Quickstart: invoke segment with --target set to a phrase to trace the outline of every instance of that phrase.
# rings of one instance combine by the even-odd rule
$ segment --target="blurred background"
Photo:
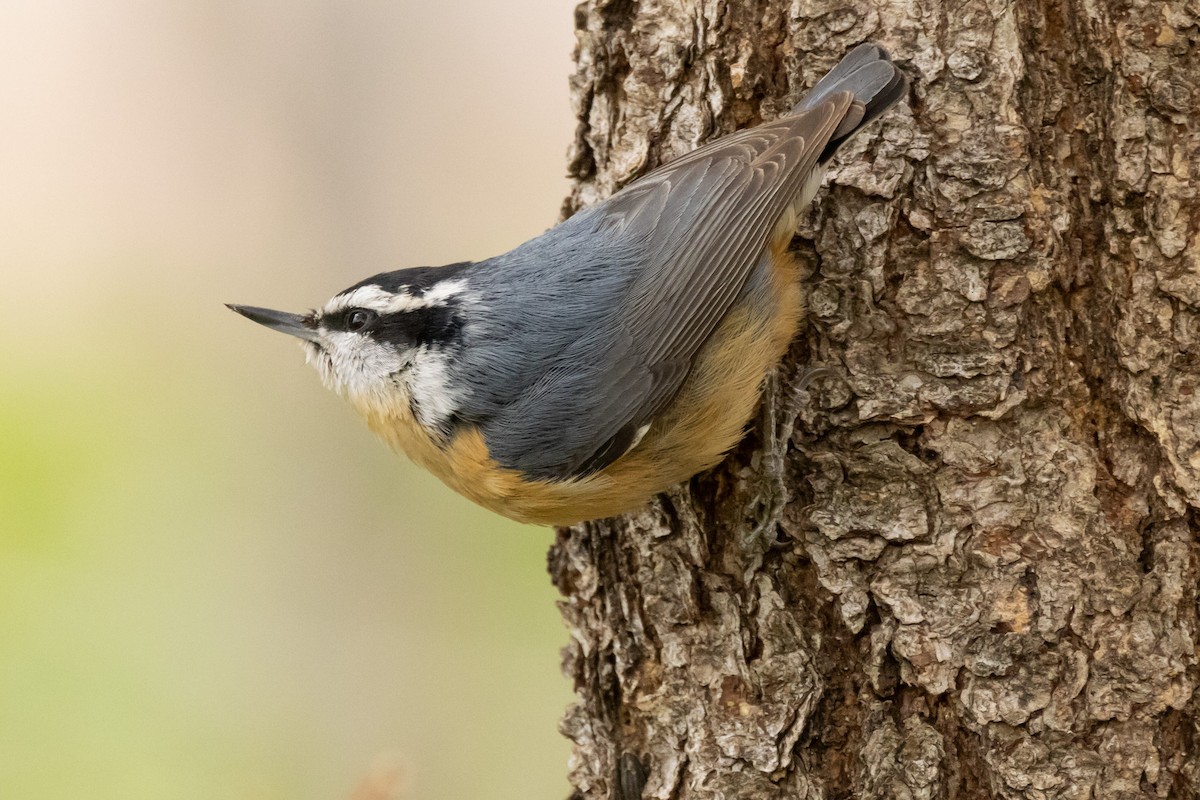
[[[573,129],[567,91],[572,42],[572,2],[431,3],[414,0],[14,0],[0,18],[0,798],[239,799],[385,797],[389,785],[422,800],[564,797],[568,747],[555,728],[570,695],[557,655],[565,639],[544,565],[551,530],[519,526],[479,510],[387,450],[316,378],[295,343],[227,312],[224,301],[304,311],[367,275],[395,268],[481,258],[506,250],[553,224],[565,192],[565,151]]]

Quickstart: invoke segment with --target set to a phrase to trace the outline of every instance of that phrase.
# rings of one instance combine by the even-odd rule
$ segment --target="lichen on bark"
[[[1184,798],[1200,796],[1200,714],[1195,697],[1200,444],[1200,5],[1194,0],[875,1],[778,0],[593,0],[577,8],[577,71],[571,84],[579,126],[569,162],[575,186],[568,213],[709,139],[781,114],[852,45],[868,39],[887,46],[913,79],[911,98],[845,148],[793,244],[807,271],[808,324],[767,392],[762,418],[724,465],[626,517],[560,531],[549,561],[571,637],[563,662],[580,695],[562,725],[575,745],[570,780],[582,798]],[[768,530],[771,546],[756,549],[752,530]]]

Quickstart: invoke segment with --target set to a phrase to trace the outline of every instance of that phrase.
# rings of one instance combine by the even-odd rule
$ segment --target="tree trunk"
[[[580,694],[562,726],[575,745],[570,777],[580,798],[1188,798],[1200,796],[1200,715],[1196,648],[1200,446],[1200,8],[1198,0],[893,1],[769,0],[594,0],[579,7],[572,211],[707,140],[782,114],[852,45],[868,39],[887,46],[912,79],[911,98],[847,146],[793,244],[807,269],[808,323],[768,390],[761,419],[726,463],[628,517],[561,530],[549,560],[571,636],[563,665]]]

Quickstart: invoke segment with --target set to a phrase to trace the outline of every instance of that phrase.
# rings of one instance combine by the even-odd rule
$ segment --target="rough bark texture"
[[[1197,653],[1200,472],[1200,0],[1075,0],[856,0],[852,6],[826,0],[594,0],[579,7],[574,99],[580,124],[570,166],[578,184],[567,210],[592,202],[661,162],[714,137],[781,114],[854,43],[872,39],[888,47],[913,78],[911,98],[844,151],[793,245],[810,269],[808,327],[770,387],[761,420],[726,464],[628,518],[562,530],[549,559],[572,638],[563,662],[580,695],[562,726],[575,745],[570,778],[582,798],[1187,798],[1200,796],[1200,715]],[[828,370],[803,387],[812,367]]]

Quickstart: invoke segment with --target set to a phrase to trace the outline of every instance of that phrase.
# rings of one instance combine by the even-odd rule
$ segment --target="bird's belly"
[[[589,513],[570,515],[582,519],[610,516],[637,506],[656,494],[717,464],[743,437],[746,424],[757,408],[765,375],[781,361],[802,317],[803,307],[794,259],[782,249],[773,255],[768,284],[752,288],[734,305],[697,356],[690,374],[669,407],[652,422],[649,432],[639,444],[597,476],[578,482],[576,503]],[[606,478],[604,485],[585,486],[593,478]]]

